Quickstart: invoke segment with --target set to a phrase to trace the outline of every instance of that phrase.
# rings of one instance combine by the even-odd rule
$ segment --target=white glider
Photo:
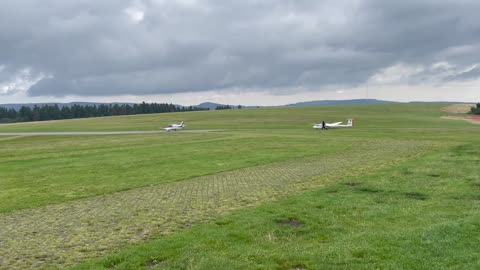
[[[342,124],[342,122],[330,123],[325,123],[325,127],[328,129],[329,128],[338,128],[349,127],[353,127],[354,125],[354,120],[349,118],[347,124]],[[318,123],[320,124],[316,124],[312,127],[315,129],[322,129],[322,123]]]

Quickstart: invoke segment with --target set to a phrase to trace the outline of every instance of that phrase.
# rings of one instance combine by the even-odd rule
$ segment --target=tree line
[[[18,110],[0,107],[0,123],[28,122],[33,121],[40,121],[68,119],[110,116],[123,115],[146,114],[158,113],[196,111],[208,110],[208,108],[203,108],[191,106],[187,107],[164,103],[147,103],[143,102],[139,104],[111,104],[89,105],[79,105],[75,104],[71,106],[45,105],[39,106],[36,105],[32,107],[27,106],[23,106]]]
[[[234,108],[238,109],[242,109],[243,107],[240,105],[236,106],[230,105],[217,105],[215,109],[216,110],[223,110],[236,109]]]
[[[480,103],[478,103],[477,102],[476,107],[472,107],[471,109],[471,113],[476,115],[480,115]]]

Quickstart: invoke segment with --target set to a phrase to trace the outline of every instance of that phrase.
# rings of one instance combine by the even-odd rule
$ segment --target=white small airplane
[[[185,125],[183,121],[179,124],[171,124],[166,127],[167,128],[162,128],[168,132],[173,130],[176,131],[178,130],[176,129],[182,129],[186,126]]]
[[[347,124],[342,124],[342,122],[330,123],[325,123],[325,127],[328,129],[329,128],[338,128],[349,127],[353,127],[354,125],[354,119],[348,119],[348,120]],[[316,124],[312,127],[315,129],[322,129],[322,123],[318,123],[320,124]]]

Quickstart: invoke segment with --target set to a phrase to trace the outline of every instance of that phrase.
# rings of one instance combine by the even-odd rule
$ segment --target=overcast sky
[[[237,0],[19,0],[0,2],[0,103],[54,101],[143,101],[170,102],[188,105],[206,101],[252,105],[271,105],[318,99],[374,98],[405,101],[426,100],[480,101],[480,1],[475,0]]]

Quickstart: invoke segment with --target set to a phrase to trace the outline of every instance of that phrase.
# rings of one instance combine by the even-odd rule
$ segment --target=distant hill
[[[227,104],[223,104],[210,102],[205,102],[194,106],[196,107],[203,108],[207,108],[211,110],[215,110],[217,106],[222,106],[229,105],[237,109],[238,105]],[[242,108],[252,108],[263,107],[261,106],[247,106],[242,105],[241,104]]]
[[[294,106],[311,106],[334,105],[345,105],[368,104],[379,104],[398,103],[398,102],[373,99],[355,99],[351,100],[321,100],[301,102],[291,104],[276,106],[273,107]],[[224,104],[209,102],[205,102],[195,106],[202,108],[208,108],[213,111],[217,106],[228,105]],[[246,106],[242,105],[243,108],[249,108],[266,107],[264,106]],[[236,107],[239,105],[230,105]]]
[[[221,105],[225,105],[227,104],[222,104],[210,102],[206,102],[196,105],[196,107],[205,108],[207,108],[211,110],[215,110],[216,107]]]
[[[429,104],[434,103],[453,104],[471,104],[474,102],[466,102],[450,101],[412,101],[408,103],[419,104]]]
[[[291,104],[285,105],[288,106],[315,106],[334,105],[358,105],[379,104],[400,103],[398,102],[381,100],[373,99],[353,99],[349,100],[321,100],[302,102]]]

